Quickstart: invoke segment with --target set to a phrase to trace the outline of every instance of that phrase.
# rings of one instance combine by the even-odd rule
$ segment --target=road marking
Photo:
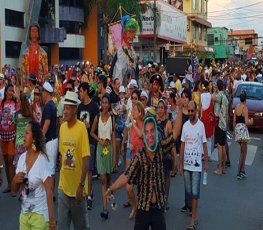
[[[246,163],[244,164],[251,166],[253,163],[258,147],[254,145],[248,145],[247,155],[246,159]]]
[[[251,166],[253,163],[258,147],[255,145],[248,145],[247,156],[245,164],[249,166]],[[211,158],[214,161],[218,161],[218,153],[217,148],[215,148],[212,153]],[[230,142],[228,142],[229,148],[232,143]],[[238,154],[240,154],[239,152]]]
[[[213,152],[212,150],[211,159],[214,161],[218,161],[218,153],[217,148],[214,148]],[[231,147],[229,146],[233,143],[232,142],[228,142],[228,146]]]
[[[262,138],[254,137],[250,137],[251,140],[255,140],[260,141],[261,139]]]

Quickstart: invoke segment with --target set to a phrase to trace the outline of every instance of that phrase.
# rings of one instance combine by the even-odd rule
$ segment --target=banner
[[[118,50],[121,46],[121,37],[122,27],[119,21],[118,23],[110,24],[109,27],[109,37],[108,35],[109,41],[108,40],[109,45],[109,54],[111,55]]]

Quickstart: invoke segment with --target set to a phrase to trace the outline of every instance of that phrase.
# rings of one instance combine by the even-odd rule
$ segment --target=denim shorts
[[[189,197],[194,199],[197,200],[200,198],[200,188],[201,176],[201,172],[196,172],[185,170],[184,171],[184,178],[185,188],[186,192]]]
[[[65,194],[62,190],[58,190],[58,222],[57,229],[60,230],[69,230],[72,221],[73,225],[73,229],[80,230],[90,230],[89,219],[87,208],[87,205],[85,199],[82,200],[80,204],[76,204],[75,197],[70,197]]]

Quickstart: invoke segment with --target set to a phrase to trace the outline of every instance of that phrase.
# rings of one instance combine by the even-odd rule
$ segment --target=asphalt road
[[[239,145],[229,140],[230,147],[231,167],[227,169],[226,175],[222,176],[218,176],[212,173],[216,167],[217,151],[215,150],[212,157],[214,159],[209,166],[208,181],[207,185],[201,185],[201,196],[198,209],[198,218],[199,220],[198,229],[203,230],[263,230],[263,146],[262,138],[263,134],[259,131],[253,130],[250,135],[252,139],[248,147],[248,155],[246,164],[248,179],[240,180],[236,179],[237,170],[239,155]],[[126,194],[123,189],[115,193],[115,197],[118,207],[116,211],[110,210],[109,219],[105,221],[100,218],[100,211],[102,210],[101,199],[100,180],[97,179],[93,181],[94,187],[94,195],[93,210],[89,212],[91,229],[100,230],[111,230],[115,229],[122,230],[133,230],[134,221],[128,220],[129,208],[124,209],[122,205],[126,200]],[[189,224],[190,216],[179,211],[183,205],[184,197],[184,191],[183,178],[176,174],[176,177],[171,179],[171,185],[169,201],[170,208],[165,215],[166,215],[167,230],[182,230]],[[17,198],[13,198],[8,194],[2,194],[2,190],[5,189],[5,183],[0,189],[0,230],[12,230],[19,229],[19,222],[20,204]],[[114,181],[119,174],[114,174],[113,181]]]

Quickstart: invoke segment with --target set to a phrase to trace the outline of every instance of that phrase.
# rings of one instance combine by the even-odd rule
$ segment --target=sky
[[[208,19],[212,24],[213,27],[226,27],[229,29],[254,29],[258,36],[262,38],[259,39],[259,46],[261,41],[263,41],[263,25],[262,27],[263,21],[263,0],[208,0]]]

